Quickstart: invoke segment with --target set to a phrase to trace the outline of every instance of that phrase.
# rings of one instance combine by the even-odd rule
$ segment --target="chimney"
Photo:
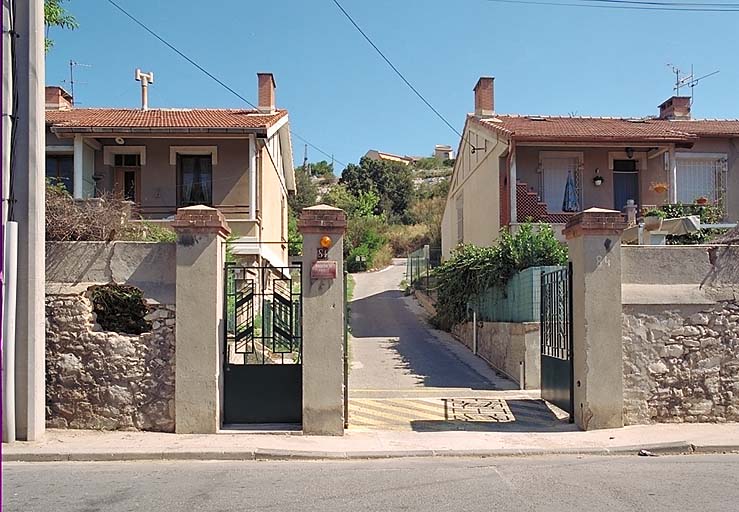
[[[73,97],[61,87],[57,86],[45,86],[45,110],[69,110],[73,108]]]
[[[146,73],[142,72],[138,67],[135,71],[135,80],[141,82],[141,110],[146,111],[149,109],[148,104],[148,85],[153,84],[154,82],[154,73],[152,72]]]
[[[494,77],[480,77],[474,89],[475,105],[475,115],[480,116],[490,116],[494,115]]]
[[[659,105],[659,119],[669,119],[686,120],[691,118],[691,98],[682,96],[674,96]]]
[[[266,113],[273,113],[275,110],[275,90],[276,86],[273,74],[271,73],[257,73],[258,81],[258,111]]]

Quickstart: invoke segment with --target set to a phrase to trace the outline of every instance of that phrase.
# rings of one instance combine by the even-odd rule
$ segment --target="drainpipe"
[[[256,221],[256,212],[257,208],[256,199],[257,162],[257,153],[256,136],[252,133],[249,137],[249,221]]]
[[[18,223],[10,221],[6,223],[4,227],[5,234],[3,272],[4,281],[3,286],[3,298],[2,349],[2,388],[3,394],[2,401],[2,439],[4,443],[13,443],[16,438],[15,405],[15,329],[16,303],[17,273],[17,251]]]
[[[81,199],[83,196],[83,176],[84,154],[84,141],[82,135],[75,135],[74,139],[73,176],[73,195],[74,199]]]
[[[677,168],[675,150],[675,146],[671,145],[669,150],[670,172],[670,181],[671,181],[669,190],[670,198],[670,202],[673,204],[677,203],[677,191],[676,187],[677,175]]]
[[[511,139],[510,146],[510,150],[511,154],[510,161],[509,185],[510,189],[510,199],[509,203],[510,207],[511,224],[516,223],[517,221],[517,175],[515,146],[515,142]]]
[[[4,71],[2,89],[2,178],[0,182],[0,197],[2,205],[2,211],[0,235],[0,244],[2,255],[0,259],[0,310],[2,317],[0,324],[0,345],[2,352],[2,442],[11,443],[16,440],[15,413],[15,314],[17,275],[16,271],[17,257],[17,222],[9,222],[11,158],[11,142],[15,112],[13,100],[13,80],[14,66],[9,64]],[[3,25],[2,44],[3,62],[11,63],[11,46],[14,35],[9,33],[11,29],[9,3],[3,1]]]
[[[478,332],[477,315],[476,306],[473,310],[473,354],[476,355],[478,354]]]

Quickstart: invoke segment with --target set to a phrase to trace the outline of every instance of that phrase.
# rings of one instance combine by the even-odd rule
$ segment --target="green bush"
[[[127,334],[138,335],[151,330],[151,325],[145,318],[148,312],[143,297],[143,292],[134,286],[115,284],[95,286],[90,288],[93,311],[96,315],[97,322],[104,330]]]
[[[536,227],[526,222],[514,236],[503,230],[495,246],[489,247],[480,247],[472,245],[462,245],[453,253],[451,257],[434,270],[433,274],[437,281],[438,300],[436,305],[437,313],[435,321],[441,328],[447,329],[466,320],[468,300],[493,286],[504,287],[509,279],[518,272],[527,268],[537,266],[562,265],[567,263],[568,254],[566,246],[557,240],[550,225],[540,223]]]
[[[709,204],[705,205],[676,203],[678,204],[665,204],[658,208],[665,214],[665,218],[676,218],[694,215],[699,217],[701,224],[719,223],[723,221],[725,213],[720,204]],[[672,245],[685,245],[706,244],[718,236],[725,233],[727,230],[705,229],[700,230],[700,231],[683,235],[667,235],[667,244]]]
[[[388,241],[385,235],[386,226],[385,219],[381,216],[367,216],[349,219],[345,239],[344,254],[347,261],[347,267],[348,271],[353,272],[364,270],[375,267],[375,255]],[[357,256],[361,256],[366,259],[363,263],[357,261]]]

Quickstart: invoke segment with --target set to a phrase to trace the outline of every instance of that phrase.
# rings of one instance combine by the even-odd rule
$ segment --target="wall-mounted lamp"
[[[601,186],[604,182],[604,177],[600,175],[599,168],[595,168],[595,175],[593,179],[593,185],[597,187]]]
[[[630,147],[626,147],[625,150],[626,154],[629,159],[632,159],[634,154],[634,149]]]

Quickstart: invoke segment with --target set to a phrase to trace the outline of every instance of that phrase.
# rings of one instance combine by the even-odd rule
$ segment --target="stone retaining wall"
[[[716,422],[739,421],[739,301],[720,301],[714,306],[648,306],[623,305],[624,396],[624,415],[626,424],[638,424],[660,422]]]
[[[538,389],[540,385],[540,334],[538,322],[478,322],[478,339],[477,354],[493,367],[520,385],[523,372],[523,389]],[[453,327],[452,334],[468,348],[473,349],[474,326],[473,322],[467,322]]]
[[[86,293],[66,295],[46,295],[46,376],[47,426],[53,428],[146,430],[168,432],[174,432],[175,348],[175,306],[150,303],[150,312],[146,318],[152,322],[152,331],[138,335],[131,335],[103,331],[95,321],[92,305]]]

